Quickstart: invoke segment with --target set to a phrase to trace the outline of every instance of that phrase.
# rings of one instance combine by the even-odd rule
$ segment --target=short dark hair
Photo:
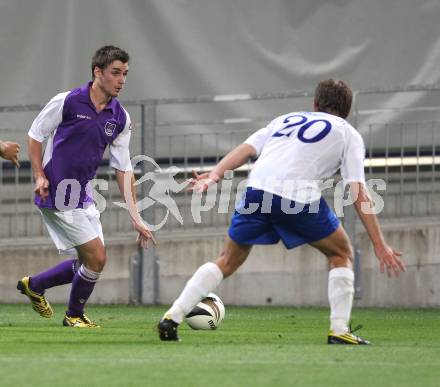
[[[324,80],[319,83],[315,90],[314,104],[317,111],[324,112],[338,116],[345,119],[349,115],[352,102],[352,91],[348,85],[344,81],[340,80],[328,79],[329,80]]]
[[[102,47],[97,50],[93,56],[91,65],[92,73],[92,79],[94,79],[94,70],[96,66],[101,69],[105,69],[108,66],[113,62],[117,60],[121,61],[123,63],[129,62],[129,57],[128,53],[121,49],[117,47],[111,45],[107,45]]]

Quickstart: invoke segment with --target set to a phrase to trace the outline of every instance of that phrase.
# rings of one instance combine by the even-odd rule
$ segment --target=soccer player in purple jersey
[[[315,90],[314,112],[293,112],[276,118],[264,128],[258,131],[224,157],[210,173],[198,175],[191,181],[194,191],[202,193],[223,177],[226,171],[236,169],[252,158],[258,157],[247,180],[247,189],[243,201],[237,205],[221,255],[213,262],[205,263],[196,271],[172,306],[164,315],[158,326],[160,340],[178,340],[178,325],[200,300],[215,289],[227,277],[233,274],[247,258],[254,244],[274,244],[281,240],[289,250],[306,243],[322,252],[327,258],[329,265],[328,295],[330,306],[330,330],[328,334],[328,344],[370,344],[367,340],[353,334],[349,326],[354,290],[354,275],[352,267],[353,250],[346,232],[321,195],[318,183],[331,176],[339,169],[344,182],[350,185],[355,200],[354,206],[370,237],[382,272],[386,269],[389,276],[396,275],[405,270],[405,264],[398,258],[401,254],[386,243],[374,211],[367,211],[374,207],[365,185],[364,167],[365,147],[361,136],[345,119],[349,113],[352,101],[352,92],[344,82],[331,79],[320,82]],[[269,212],[265,207],[265,198],[272,204]]]
[[[90,296],[107,260],[99,214],[94,204],[90,182],[94,177],[108,145],[110,156],[110,166],[115,169],[117,183],[129,207],[134,229],[138,232],[138,241],[142,247],[147,247],[150,241],[155,242],[152,234],[134,209],[135,203],[134,179],[129,151],[131,124],[129,115],[116,98],[124,86],[129,67],[129,56],[125,51],[113,46],[104,46],[96,51],[92,60],[92,81],[68,92],[61,93],[52,98],[35,119],[29,131],[29,154],[35,181],[35,203],[39,208],[50,235],[60,253],[71,254],[70,258],[50,269],[37,275],[23,278],[18,282],[17,288],[30,299],[33,309],[43,317],[50,318],[54,313],[44,294],[45,290],[60,285],[72,283],[70,297],[63,325],[70,327],[99,327],[84,314],[84,306]],[[47,144],[42,156],[42,144],[45,140]]]

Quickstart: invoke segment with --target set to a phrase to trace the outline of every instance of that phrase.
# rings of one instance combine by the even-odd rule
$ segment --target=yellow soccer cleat
[[[71,317],[66,315],[63,320],[63,326],[77,328],[100,328],[100,326],[94,323],[84,314],[82,316],[76,317]]]
[[[51,318],[53,315],[53,311],[49,303],[43,294],[36,293],[30,289],[29,284],[29,277],[23,277],[17,284],[17,288],[20,292],[28,297],[31,303],[33,309],[43,317],[46,318]]]
[[[362,338],[353,334],[351,331],[339,334],[336,334],[332,331],[330,331],[328,335],[328,344],[338,344],[359,345],[369,345],[370,343],[369,341]]]

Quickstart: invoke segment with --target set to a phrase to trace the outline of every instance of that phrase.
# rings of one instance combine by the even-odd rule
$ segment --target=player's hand
[[[157,244],[155,239],[152,233],[147,227],[141,220],[136,220],[138,221],[133,221],[133,226],[136,230],[138,233],[137,239],[136,240],[141,247],[147,250],[151,243],[151,242],[155,245]]]
[[[379,260],[380,264],[380,270],[382,273],[387,272],[388,277],[392,277],[393,275],[397,277],[399,276],[400,272],[405,272],[406,268],[404,262],[398,257],[402,256],[402,253],[394,249],[390,246],[386,244],[375,248],[375,254]]]
[[[186,190],[189,192],[201,193],[206,192],[211,185],[218,182],[220,178],[216,173],[212,172],[207,172],[202,174],[198,174],[195,170],[192,171],[193,177],[187,181],[191,186]]]
[[[45,201],[49,194],[49,182],[45,176],[39,176],[36,178],[34,191],[36,195],[40,196],[43,202]]]
[[[20,166],[18,159],[18,155],[20,150],[20,145],[17,143],[9,141],[1,142],[0,140],[0,156],[7,160],[11,161],[18,169]]]

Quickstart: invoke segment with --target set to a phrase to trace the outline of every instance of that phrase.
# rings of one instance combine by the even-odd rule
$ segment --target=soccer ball
[[[198,330],[214,330],[218,328],[223,320],[225,316],[225,308],[223,303],[219,297],[213,293],[209,293],[208,296],[198,303],[188,315],[186,315],[185,320],[189,326],[193,329]]]

